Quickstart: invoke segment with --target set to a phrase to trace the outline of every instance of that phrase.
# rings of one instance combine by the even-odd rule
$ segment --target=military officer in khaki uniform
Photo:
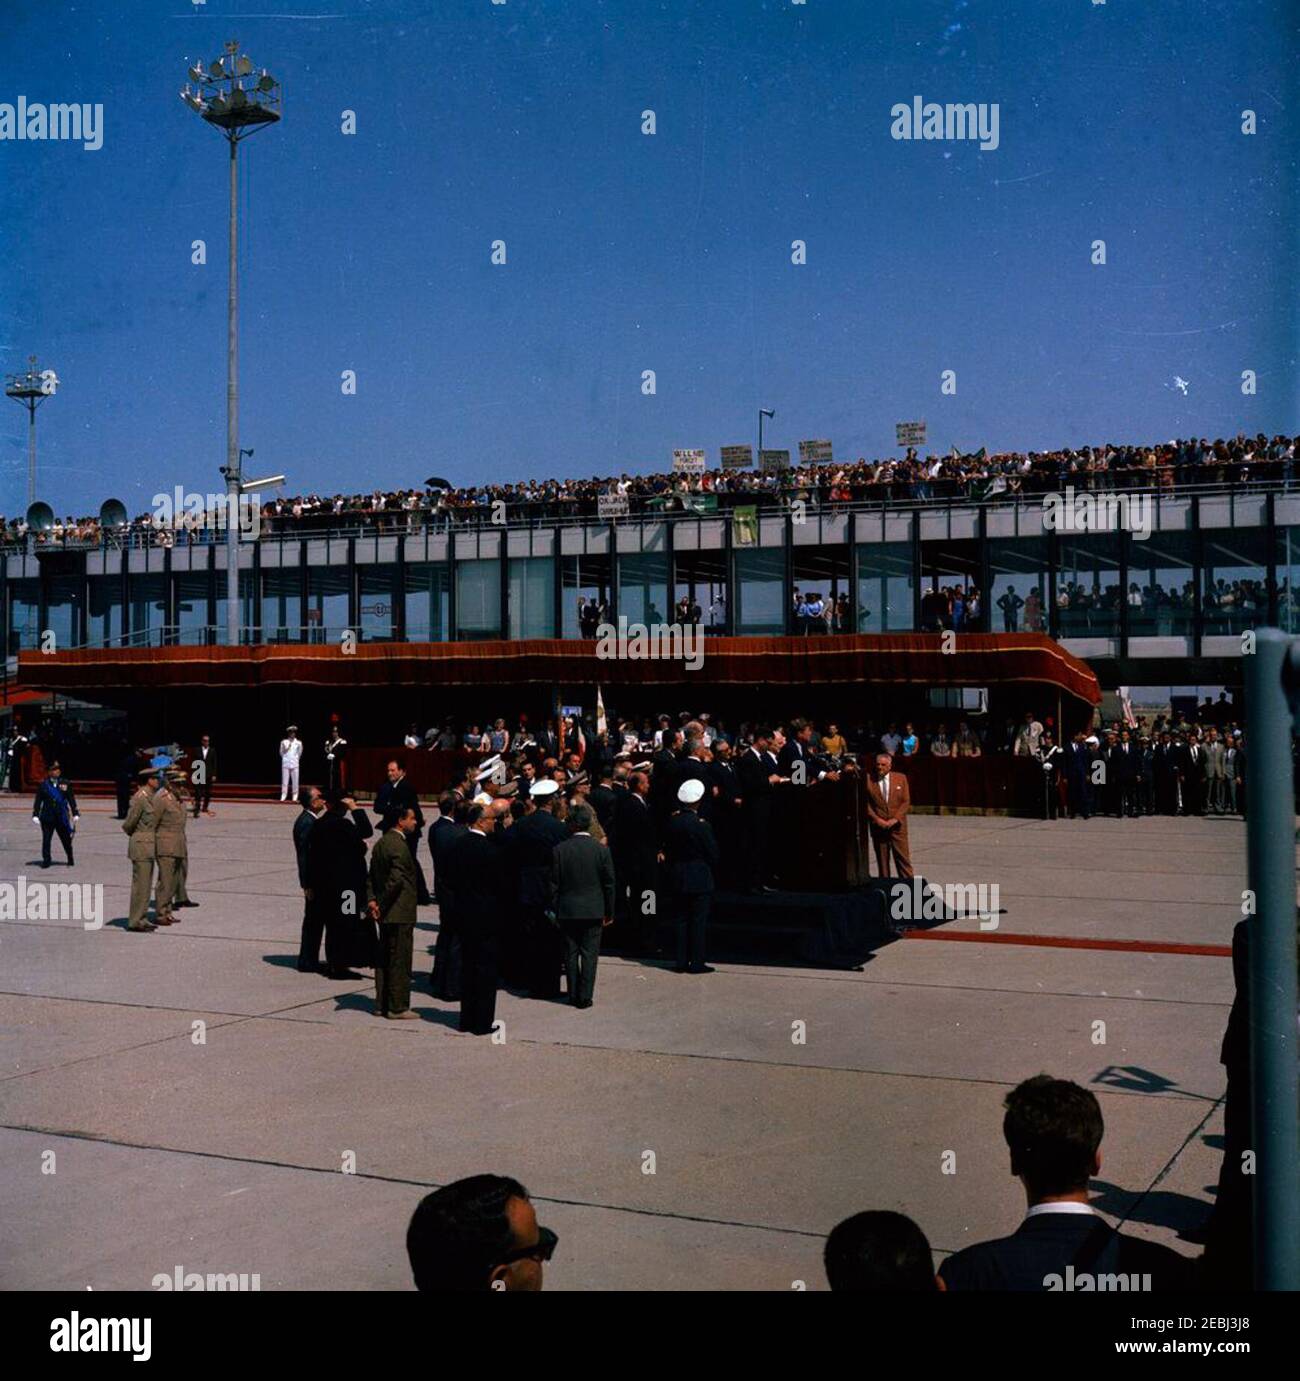
[[[153,804],[157,817],[156,848],[158,875],[155,903],[157,924],[174,924],[179,922],[173,915],[182,870],[186,865],[187,855],[186,832],[186,808],[176,792],[165,780],[154,793]]]
[[[121,829],[129,836],[128,856],[132,866],[132,881],[128,929],[134,931],[151,931],[156,928],[147,920],[155,867],[158,818],[154,803],[154,796],[160,781],[160,769],[151,765],[139,773],[141,784],[131,801]]]

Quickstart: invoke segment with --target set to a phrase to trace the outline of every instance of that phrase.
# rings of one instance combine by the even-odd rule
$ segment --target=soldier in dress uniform
[[[128,857],[132,866],[131,898],[127,929],[134,931],[151,931],[156,928],[147,919],[155,869],[158,816],[154,806],[154,796],[159,784],[162,768],[152,764],[139,770],[140,786],[131,801],[122,828],[129,838]]]
[[[348,741],[342,736],[337,724],[331,726],[329,736],[323,745],[327,771],[327,790],[346,788],[346,760],[348,752]]]

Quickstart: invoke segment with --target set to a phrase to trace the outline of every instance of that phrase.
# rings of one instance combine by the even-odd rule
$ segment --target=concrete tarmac
[[[892,1208],[913,1216],[942,1255],[1016,1227],[1025,1206],[1000,1134],[1003,1096],[1018,1080],[1046,1070],[1094,1089],[1108,1124],[1096,1204],[1131,1231],[1196,1253],[1178,1234],[1206,1218],[1218,1169],[1225,1077],[1217,1055],[1233,992],[1230,960],[1219,955],[1114,950],[1106,942],[1227,947],[1245,886],[1245,826],[1234,818],[1058,821],[915,816],[910,829],[917,870],[933,882],[998,883],[1003,911],[996,930],[1027,942],[904,940],[880,948],[859,973],[721,962],[712,976],[675,975],[669,964],[601,958],[593,1010],[499,996],[504,1041],[459,1035],[456,1010],[427,992],[437,908],[423,908],[416,943],[415,1022],[376,1019],[370,979],[339,983],[295,971],[302,906],[290,837],[295,807],[223,804],[189,825],[191,908],[178,926],[138,935],[122,930],[129,888],[126,842],[107,802],[86,802],[72,868],[39,869],[39,832],[18,797],[0,802],[0,882],[103,884],[104,926],[89,930],[75,919],[0,919],[0,1288],[149,1289],[155,1275],[187,1271],[257,1274],[262,1289],[410,1289],[403,1242],[408,1215],[429,1188],[486,1169],[521,1178],[561,1242],[545,1276],[547,1289],[822,1289],[821,1241],[838,1219],[864,1208]],[[949,922],[939,933],[980,930],[974,918]]]

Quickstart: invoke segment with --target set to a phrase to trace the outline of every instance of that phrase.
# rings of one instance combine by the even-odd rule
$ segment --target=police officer
[[[76,799],[69,783],[61,777],[61,768],[57,760],[52,760],[48,765],[46,777],[37,788],[33,805],[33,821],[41,826],[42,834],[42,868],[51,867],[51,836],[57,832],[65,853],[68,866],[73,866],[73,837],[79,817]]]
[[[719,863],[719,851],[712,829],[697,813],[705,790],[703,782],[690,778],[681,784],[677,794],[679,808],[668,823],[664,845],[669,885],[673,900],[677,931],[677,972],[702,974],[715,971],[705,962],[707,924],[713,900],[715,874]]]

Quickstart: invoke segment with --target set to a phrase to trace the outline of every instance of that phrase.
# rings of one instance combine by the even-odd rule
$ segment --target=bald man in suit
[[[882,752],[875,758],[875,776],[867,782],[869,832],[876,856],[878,876],[887,879],[891,873],[891,858],[894,872],[900,879],[911,879],[913,875],[906,817],[910,810],[910,793],[906,777],[893,769],[893,759],[889,753]]]

